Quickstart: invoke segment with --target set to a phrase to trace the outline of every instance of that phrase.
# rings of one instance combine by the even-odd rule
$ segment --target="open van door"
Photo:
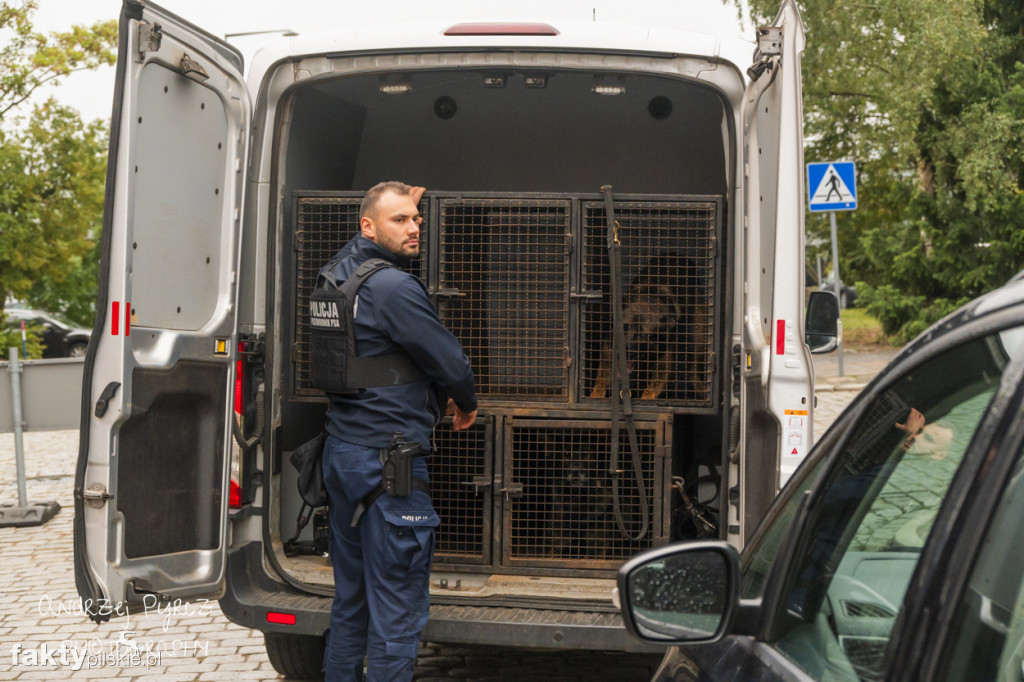
[[[744,330],[741,363],[744,375],[742,387],[741,457],[730,473],[730,481],[745,482],[747,489],[731,503],[740,507],[730,509],[730,538],[742,547],[744,536],[754,530],[780,487],[807,453],[812,437],[811,425],[813,394],[811,358],[803,340],[804,210],[801,57],[806,36],[795,1],[784,0],[772,26],[758,28],[758,43],[743,102],[744,148]]]
[[[236,341],[236,300],[239,234],[251,108],[242,78],[242,56],[230,45],[150,3],[126,0],[120,18],[119,51],[107,176],[97,317],[84,373],[80,445],[75,485],[75,571],[78,590],[92,616],[98,620],[155,600],[216,595],[222,588],[225,560],[232,406],[230,402]]]

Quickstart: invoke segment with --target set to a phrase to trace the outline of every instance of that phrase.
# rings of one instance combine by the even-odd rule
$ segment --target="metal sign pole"
[[[841,302],[842,291],[839,267],[837,228],[836,214],[835,211],[829,211],[830,221],[832,249],[833,272],[835,292]],[[837,345],[838,373],[840,377],[844,376],[842,335],[841,334]]]
[[[11,380],[13,424],[15,447],[16,475],[19,507],[25,507],[27,503],[26,480],[24,461],[23,434],[23,427],[20,377],[22,370],[19,360],[17,347],[9,347],[9,354],[10,365],[9,370]]]
[[[28,504],[27,497],[23,437],[24,425],[21,386],[21,375],[24,367],[19,360],[17,347],[9,347],[9,372],[11,380],[13,428],[15,440],[15,451],[18,498],[18,506],[0,505],[0,527],[16,527],[41,525],[58,513],[61,507],[56,501]]]

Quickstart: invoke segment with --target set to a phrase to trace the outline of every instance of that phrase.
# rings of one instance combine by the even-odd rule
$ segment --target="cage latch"
[[[441,288],[436,291],[434,295],[440,298],[446,298],[465,297],[466,293],[462,292],[456,288]]]
[[[475,495],[480,496],[482,490],[484,490],[492,485],[491,479],[487,477],[477,477],[470,481],[462,481],[461,485],[472,487]],[[521,485],[520,490],[521,492]]]
[[[524,491],[522,483],[510,483],[505,487],[501,488],[500,492],[504,494],[505,500],[506,502],[510,502],[514,498],[521,497]]]
[[[599,291],[588,291],[580,293],[576,293],[574,289],[569,296],[570,300],[581,300],[585,302],[594,301],[600,301],[603,297],[603,293]]]

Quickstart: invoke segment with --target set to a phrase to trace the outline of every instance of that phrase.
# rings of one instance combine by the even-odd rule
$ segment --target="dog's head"
[[[567,489],[574,489],[587,488],[596,482],[599,477],[598,472],[599,463],[574,449],[570,448],[563,453],[561,465],[561,485]]]
[[[666,340],[666,335],[674,330],[682,321],[683,312],[681,304],[671,288],[663,285],[659,286],[640,283],[631,287],[624,302],[624,311],[623,320],[628,354],[649,352],[653,346]]]

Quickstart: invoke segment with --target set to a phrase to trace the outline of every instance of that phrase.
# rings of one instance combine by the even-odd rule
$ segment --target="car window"
[[[822,457],[813,466],[802,469],[790,482],[783,491],[784,498],[778,502],[781,506],[775,516],[771,518],[763,532],[753,538],[744,554],[743,571],[741,577],[741,599],[753,599],[759,596],[770,569],[781,547],[801,501],[816,479],[821,470],[827,462],[827,458]]]
[[[946,493],[1010,358],[997,333],[959,346],[908,371],[867,406],[859,421],[850,427],[848,439],[840,451],[831,453],[823,484],[808,511],[808,522],[797,545],[798,554],[784,588],[774,644],[779,651],[816,679],[874,679],[879,676],[886,645],[917,562]]]
[[[1021,548],[1024,541],[1024,454],[1018,454],[1009,482],[1001,495],[993,521],[985,533],[979,554],[956,612],[951,646],[947,647],[946,660],[938,668],[941,680],[977,679],[1020,682],[1024,677],[1024,552]]]

